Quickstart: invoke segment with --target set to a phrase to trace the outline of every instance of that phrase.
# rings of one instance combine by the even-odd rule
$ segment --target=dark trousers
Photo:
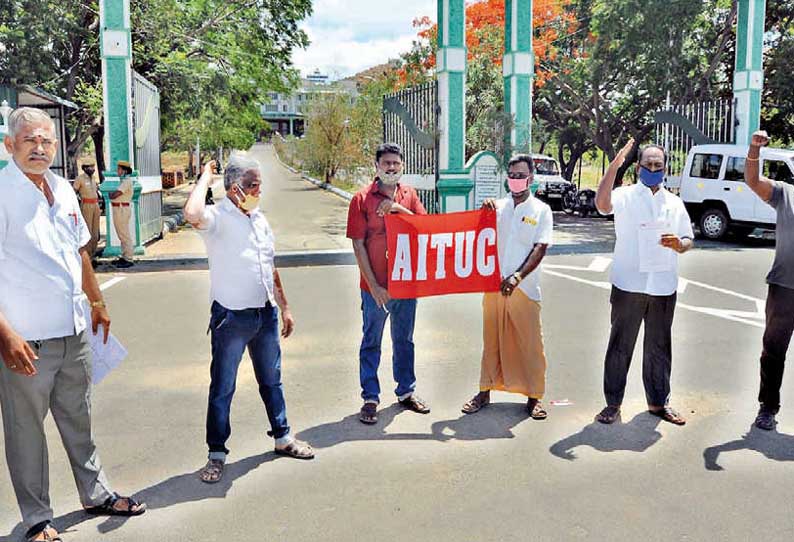
[[[768,295],[766,305],[766,326],[763,338],[763,349],[761,357],[759,402],[767,409],[777,413],[780,407],[780,391],[784,370],[785,359],[794,328],[794,289],[788,288],[770,283],[768,290]]]
[[[670,378],[672,361],[671,330],[677,297],[676,292],[668,296],[657,296],[623,291],[613,286],[610,299],[612,308],[611,313],[611,332],[605,361],[604,382],[604,394],[608,405],[622,405],[628,373],[641,323],[645,322],[643,352],[643,379],[647,403],[654,406],[664,406],[668,404],[670,393]]]
[[[265,406],[271,427],[268,434],[278,439],[290,433],[286,415],[286,408],[281,379],[281,353],[279,339],[278,310],[269,303],[267,307],[230,311],[215,301],[211,308],[210,328],[212,348],[211,377],[206,428],[207,444],[210,452],[229,454],[225,444],[231,433],[230,416],[231,402],[235,391],[238,368],[246,348],[250,354],[261,397]]]

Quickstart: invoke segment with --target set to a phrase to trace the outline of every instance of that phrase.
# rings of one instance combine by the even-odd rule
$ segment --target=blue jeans
[[[281,380],[281,354],[279,340],[278,310],[269,303],[267,307],[239,310],[229,310],[216,302],[212,303],[210,325],[212,349],[211,375],[206,430],[207,443],[210,453],[229,454],[225,444],[231,434],[230,417],[230,406],[236,386],[237,371],[244,352],[247,346],[251,358],[261,397],[264,403],[271,427],[270,436],[280,438],[290,433],[286,415],[286,407]]]
[[[415,358],[413,336],[417,303],[416,299],[390,300],[384,309],[379,307],[370,293],[362,290],[363,337],[360,349],[360,381],[362,389],[362,398],[366,401],[379,402],[380,387],[377,374],[381,356],[381,343],[386,320],[390,319],[391,336],[393,347],[392,363],[393,367],[393,376],[397,386],[395,392],[399,399],[409,395],[414,391],[416,384],[414,368]]]

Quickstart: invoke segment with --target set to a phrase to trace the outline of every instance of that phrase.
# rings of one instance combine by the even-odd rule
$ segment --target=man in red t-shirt
[[[360,349],[360,379],[364,404],[360,413],[360,420],[367,424],[376,424],[380,390],[377,373],[380,361],[382,337],[387,317],[391,317],[391,335],[393,347],[393,372],[397,387],[395,391],[399,401],[405,408],[421,413],[430,413],[427,404],[415,395],[414,348],[413,337],[417,300],[413,299],[390,299],[388,292],[388,262],[385,215],[390,213],[427,214],[414,188],[399,183],[402,174],[404,154],[397,144],[385,143],[377,148],[375,160],[377,174],[373,183],[359,191],[350,202],[347,226],[347,237],[351,239],[361,275],[360,287],[362,299],[363,337]]]

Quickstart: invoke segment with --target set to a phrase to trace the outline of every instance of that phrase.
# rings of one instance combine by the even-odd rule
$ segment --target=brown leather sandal
[[[480,392],[462,406],[461,411],[466,414],[472,414],[477,412],[486,406],[490,404],[490,394],[484,392]]]
[[[201,481],[208,484],[218,483],[221,479],[223,475],[225,465],[223,461],[215,459],[211,459],[206,465],[199,474]]]
[[[377,406],[375,403],[367,402],[362,407],[359,415],[359,419],[362,423],[370,425],[376,424],[378,420],[377,411]]]

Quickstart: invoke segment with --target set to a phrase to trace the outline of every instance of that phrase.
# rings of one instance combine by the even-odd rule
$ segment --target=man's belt
[[[84,204],[98,204],[100,200],[96,199],[92,199],[84,198],[80,201]]]
[[[130,203],[126,202],[114,202],[110,204],[113,206],[111,207],[129,207],[130,205]]]

